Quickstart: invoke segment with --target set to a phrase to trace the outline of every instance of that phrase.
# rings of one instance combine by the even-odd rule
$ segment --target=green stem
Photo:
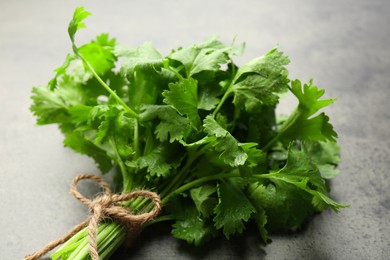
[[[227,91],[226,91],[218,104],[218,105],[215,109],[212,114],[213,117],[217,116],[216,115],[219,111],[222,106],[231,93],[231,90],[232,84],[228,87]]]
[[[119,104],[123,106],[127,113],[136,118],[140,117],[139,116],[136,112],[129,107],[116,93],[116,92],[111,89],[101,78],[96,72],[92,66],[79,52],[77,47],[73,42],[72,44],[73,50],[77,56],[81,59],[88,68],[97,81],[116,99]]]
[[[162,204],[165,205],[169,200],[174,195],[182,193],[190,189],[198,186],[209,181],[214,180],[226,178],[235,177],[240,177],[242,176],[238,173],[234,172],[235,173],[222,173],[204,177],[202,178],[197,179],[191,182],[185,184],[170,193],[162,199]]]
[[[264,152],[266,151],[277,141],[279,140],[280,136],[280,132],[273,138],[262,148],[260,149],[263,150]]]
[[[168,194],[173,190],[175,189],[175,186],[180,185],[180,180],[187,174],[189,169],[194,161],[198,158],[198,155],[196,154],[192,154],[189,152],[188,158],[186,163],[176,175],[173,179],[160,193],[161,197],[165,197]]]
[[[298,107],[294,110],[294,111],[288,118],[283,125],[275,137],[270,140],[262,149],[264,151],[266,151],[285,134],[290,128],[294,126],[294,125],[301,117],[304,112],[303,110]]]
[[[115,140],[112,136],[109,140],[110,145],[114,148],[115,155],[117,158],[117,162],[119,166],[122,173],[123,183],[124,183],[123,188],[123,192],[126,193],[131,191],[133,187],[133,182],[128,173],[126,169],[126,167],[118,151]]]
[[[172,221],[176,219],[173,215],[163,215],[165,216],[161,216],[156,218],[151,221],[145,223],[143,227],[145,227],[158,223],[166,221]]]
[[[231,57],[229,57],[232,65],[232,76],[231,81],[227,89],[217,106],[215,110],[213,111],[212,115],[214,118],[219,111],[222,106],[231,93],[233,91],[231,91],[233,86],[236,81],[236,71],[235,66]]]
[[[176,70],[173,68],[169,66],[166,67],[166,69],[170,71],[176,75],[180,80],[184,80],[184,77],[177,71],[180,71],[183,67],[183,65],[180,65],[177,69],[179,70]]]
[[[134,144],[135,158],[138,158],[140,154],[139,139],[139,124],[138,119],[135,119],[134,134]]]
[[[199,186],[210,181],[215,180],[227,178],[238,177],[243,177],[237,172],[232,172],[228,173],[221,173],[204,177],[195,180],[191,182],[189,182],[181,186],[175,190],[173,191],[162,199],[162,204],[164,205],[168,202],[171,197],[177,194],[179,194],[191,189]],[[259,174],[253,175],[250,177],[257,178],[265,178],[267,179],[272,177],[276,175],[278,173],[270,173],[266,174]]]

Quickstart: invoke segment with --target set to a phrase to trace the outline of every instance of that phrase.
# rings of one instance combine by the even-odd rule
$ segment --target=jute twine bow
[[[135,191],[127,194],[113,194],[109,186],[104,180],[97,176],[88,174],[83,174],[74,178],[71,184],[70,193],[88,207],[92,214],[88,219],[73,228],[69,233],[62,237],[49,243],[39,251],[25,257],[25,260],[31,260],[38,259],[43,256],[56,247],[66,242],[75,234],[87,226],[89,227],[89,245],[91,258],[94,260],[98,260],[99,258],[96,239],[97,235],[97,228],[99,220],[105,218],[109,218],[123,225],[127,235],[131,239],[137,236],[141,229],[143,223],[151,220],[157,216],[161,210],[161,202],[159,196],[155,193],[150,191],[144,190]],[[121,202],[127,201],[140,196],[148,198],[154,202],[155,206],[151,211],[137,215],[132,213],[129,209],[118,203]],[[97,182],[104,190],[104,194],[92,200],[89,200],[79,193],[77,189],[77,183],[81,180],[92,180]]]

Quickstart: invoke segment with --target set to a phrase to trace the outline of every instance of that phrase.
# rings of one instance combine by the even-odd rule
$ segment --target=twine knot
[[[159,196],[153,192],[145,190],[134,191],[127,194],[113,194],[109,186],[104,180],[97,176],[88,174],[84,174],[76,177],[72,181],[70,190],[71,194],[87,206],[92,214],[93,215],[80,224],[74,227],[68,234],[63,237],[53,241],[40,250],[32,254],[25,257],[25,260],[31,260],[38,259],[54,248],[70,239],[75,234],[85,227],[89,226],[89,245],[91,258],[94,260],[98,260],[99,258],[96,239],[97,235],[97,228],[100,219],[109,218],[123,225],[127,235],[129,242],[138,235],[144,223],[151,220],[157,216],[161,210],[161,202]],[[140,196],[145,197],[154,202],[155,206],[151,211],[140,214],[135,214],[128,208],[122,205],[121,202],[125,202]],[[82,180],[92,180],[98,183],[103,188],[104,193],[92,200],[85,198],[77,189],[77,183]]]

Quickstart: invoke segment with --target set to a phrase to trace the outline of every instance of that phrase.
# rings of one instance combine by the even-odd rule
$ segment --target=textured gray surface
[[[158,1],[22,1],[0,0],[0,6],[0,192],[0,259],[19,259],[62,234],[86,217],[87,210],[68,193],[69,183],[75,175],[85,172],[98,173],[92,161],[62,147],[62,137],[55,126],[34,127],[34,119],[28,110],[30,91],[33,85],[45,84],[53,75],[52,70],[62,62],[70,47],[66,32],[67,24],[76,6],[83,5],[94,14],[87,22],[89,28],[81,32],[77,42],[83,42],[102,32],[110,32],[121,44],[136,45],[150,40],[166,54],[171,48],[200,41],[208,35],[217,34],[225,41],[229,41],[237,34],[237,41],[246,41],[247,47],[245,55],[239,59],[241,63],[261,54],[278,44],[291,58],[290,75],[307,81],[312,76],[320,87],[326,88],[328,97],[338,97],[338,102],[327,110],[337,131],[342,151],[341,175],[332,183],[332,197],[351,206],[337,214],[329,211],[317,216],[300,233],[273,235],[273,242],[266,246],[260,244],[253,231],[245,238],[232,239],[229,243],[218,239],[206,247],[195,249],[170,237],[168,229],[161,227],[145,231],[131,251],[118,253],[114,259],[386,259],[390,258],[390,185],[389,179],[390,157],[390,32],[390,1],[343,1]],[[284,103],[282,110],[290,108],[292,104]]]

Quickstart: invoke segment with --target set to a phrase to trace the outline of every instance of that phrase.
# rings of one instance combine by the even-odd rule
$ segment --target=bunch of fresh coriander
[[[317,111],[332,103],[334,99],[320,99],[325,92],[310,83],[302,85],[299,80],[289,80],[286,66],[289,62],[289,58],[276,48],[238,68],[232,60],[232,56],[241,54],[244,46],[226,46],[215,38],[184,48],[178,48],[165,57],[149,43],[136,47],[121,46],[106,34],[99,35],[93,41],[79,47],[75,46],[75,32],[86,25],[82,21],[90,14],[81,7],[76,9],[68,29],[74,53],[68,55],[63,65],[55,70],[56,74],[46,87],[33,87],[33,103],[31,107],[39,125],[57,123],[65,137],[64,144],[77,152],[92,157],[103,174],[114,168],[116,185],[125,193],[141,188],[155,191],[161,196],[164,208],[159,217],[144,226],[164,221],[172,223],[172,236],[199,245],[213,237],[222,234],[227,238],[242,233],[249,221],[256,223],[260,236],[266,243],[269,239],[268,231],[284,230],[300,226],[312,213],[322,211],[329,206],[336,211],[344,206],[329,198],[326,180],[338,175],[339,149],[336,143],[337,135],[325,114]],[[106,221],[100,224],[98,232],[98,247],[101,258],[108,258],[126,239],[120,224]],[[86,227],[52,255],[52,259],[88,259],[88,231]],[[300,103],[290,115],[281,119],[275,116],[275,109],[281,94],[288,91],[295,95]],[[136,212],[149,211],[152,206],[147,200],[139,198],[126,205]]]

